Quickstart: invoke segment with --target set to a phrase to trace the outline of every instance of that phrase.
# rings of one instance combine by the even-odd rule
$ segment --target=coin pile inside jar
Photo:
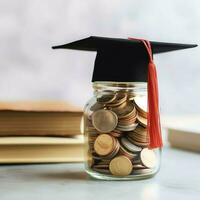
[[[91,107],[90,111],[91,111],[86,120],[86,130],[88,134],[89,152],[88,164],[90,168],[95,171],[104,174],[111,174],[115,176],[122,176],[146,174],[153,172],[157,162],[155,152],[147,148],[149,144],[149,137],[147,131],[147,107],[146,98],[140,96],[136,96],[121,92],[119,93],[102,95],[101,97],[97,98],[97,102]]]

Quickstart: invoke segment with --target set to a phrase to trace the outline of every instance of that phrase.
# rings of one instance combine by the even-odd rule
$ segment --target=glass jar
[[[152,177],[158,172],[160,165],[160,159],[161,149],[148,149],[149,137],[147,130],[147,83],[130,82],[126,83],[114,82],[94,82],[93,85],[94,91],[94,95],[85,106],[84,113],[84,126],[85,148],[85,164],[86,172],[91,176],[95,178],[107,180],[119,180],[142,179]]]

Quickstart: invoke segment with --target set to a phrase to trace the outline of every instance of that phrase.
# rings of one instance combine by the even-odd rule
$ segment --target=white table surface
[[[174,199],[179,200],[200,200],[200,154],[187,152],[169,148],[170,147],[165,147],[163,150],[161,171],[153,178],[139,181],[102,181],[90,179],[85,173],[83,164],[54,164],[20,165],[0,165],[0,200],[37,200],[35,199],[46,200],[87,199],[96,199],[94,200],[103,199],[115,200],[119,199],[154,200],[160,199],[165,200],[165,199],[170,200]]]

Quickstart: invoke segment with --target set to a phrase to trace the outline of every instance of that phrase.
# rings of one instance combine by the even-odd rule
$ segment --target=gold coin
[[[129,175],[132,171],[132,163],[129,158],[128,158],[124,156],[118,156],[111,160],[110,164],[109,165],[109,169],[112,174],[116,176],[125,176]]]
[[[109,160],[116,156],[119,151],[120,147],[120,145],[119,141],[115,138],[113,137],[114,142],[112,152],[109,154],[105,156],[103,156],[101,157],[107,160],[108,158]]]
[[[144,117],[147,117],[147,112],[148,108],[147,105],[147,101],[146,97],[139,96],[135,96],[137,97],[134,97],[134,102],[137,109],[139,113],[142,113],[140,114]]]
[[[134,140],[132,137],[128,136],[127,137],[129,140],[130,141],[134,144],[141,147],[147,147],[149,143],[150,142],[144,142],[136,141],[135,137]]]
[[[95,111],[92,116],[92,123],[93,125],[99,132],[106,133],[110,132],[116,128],[118,122],[118,118],[116,114],[113,112],[109,110],[100,109],[102,110]]]
[[[147,118],[147,111],[146,113],[144,112],[143,112],[136,107],[137,111],[139,115],[145,118]]]
[[[145,147],[147,147],[149,144],[149,139],[148,138],[144,139],[139,138],[135,137],[135,139],[133,136],[132,141],[134,141],[134,144],[138,146]]]
[[[121,137],[122,133],[122,131],[116,130],[112,130],[114,131],[110,132],[110,136],[111,135],[114,137]]]
[[[142,126],[138,125],[134,131],[136,133],[143,135],[147,135],[147,129]]]
[[[137,119],[140,124],[145,127],[147,127],[147,119],[139,115],[137,115]]]
[[[156,165],[156,156],[153,150],[147,149],[149,148],[145,148],[141,151],[140,156],[142,164],[148,168],[154,168]]]
[[[127,96],[127,94],[125,93],[118,93],[116,97],[115,101],[117,101],[120,102],[118,101],[122,102],[126,100]]]
[[[112,103],[109,103],[109,106],[114,107],[118,106],[126,101],[127,97],[127,94],[123,93],[118,93],[116,96],[116,97]]]
[[[89,167],[92,167],[93,163],[94,165],[94,160],[90,151],[88,151],[87,158],[87,163]]]
[[[118,118],[119,117],[120,118],[124,118],[128,117],[133,114],[133,116],[135,112],[136,114],[136,110],[135,107],[131,102],[127,102],[126,105],[125,107],[124,105],[124,107],[119,114]]]
[[[105,156],[109,154],[113,151],[115,142],[114,141],[113,137],[107,134],[102,134],[98,136],[95,141],[94,145],[94,149],[97,154],[101,156]]]
[[[95,104],[91,106],[90,110],[93,111],[95,111],[103,108],[103,105],[98,102],[95,103]]]
[[[131,152],[130,152],[121,145],[120,147],[119,154],[122,155],[126,156],[127,157],[132,160],[138,155],[136,154],[135,154]],[[135,160],[134,161],[135,163]]]
[[[129,118],[119,119],[118,124],[118,125],[127,126],[135,123],[136,121],[136,116],[133,116]]]
[[[145,129],[143,128],[144,129],[139,129],[139,128],[137,129],[137,127],[134,131],[129,132],[128,135],[130,137],[134,140],[138,141],[139,142],[143,142],[145,143],[149,141],[149,135]],[[137,130],[137,131],[135,130],[138,129]]]
[[[135,103],[142,111],[147,112],[147,98],[143,96],[136,96],[135,98],[134,96],[134,101]]]
[[[116,98],[116,94],[108,94],[104,95],[98,98],[97,99],[98,102],[101,103],[105,104],[113,102]]]

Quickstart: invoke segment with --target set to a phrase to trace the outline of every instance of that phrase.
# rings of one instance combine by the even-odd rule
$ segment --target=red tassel
[[[153,59],[151,47],[150,42],[142,39],[140,39],[128,38],[131,40],[137,40],[141,41],[144,45],[147,51],[149,56],[148,73],[148,107],[147,124],[147,128],[149,135],[150,141],[149,148],[153,149],[154,148],[159,148],[163,146],[162,139],[160,121],[159,104],[158,89],[158,85],[157,76],[156,67],[153,61]]]
[[[158,89],[157,76],[155,64],[152,62],[150,62],[148,68],[148,119],[148,124],[147,126],[150,138],[150,141],[149,148],[153,148],[162,147],[162,140],[160,123],[159,104],[158,93]]]

